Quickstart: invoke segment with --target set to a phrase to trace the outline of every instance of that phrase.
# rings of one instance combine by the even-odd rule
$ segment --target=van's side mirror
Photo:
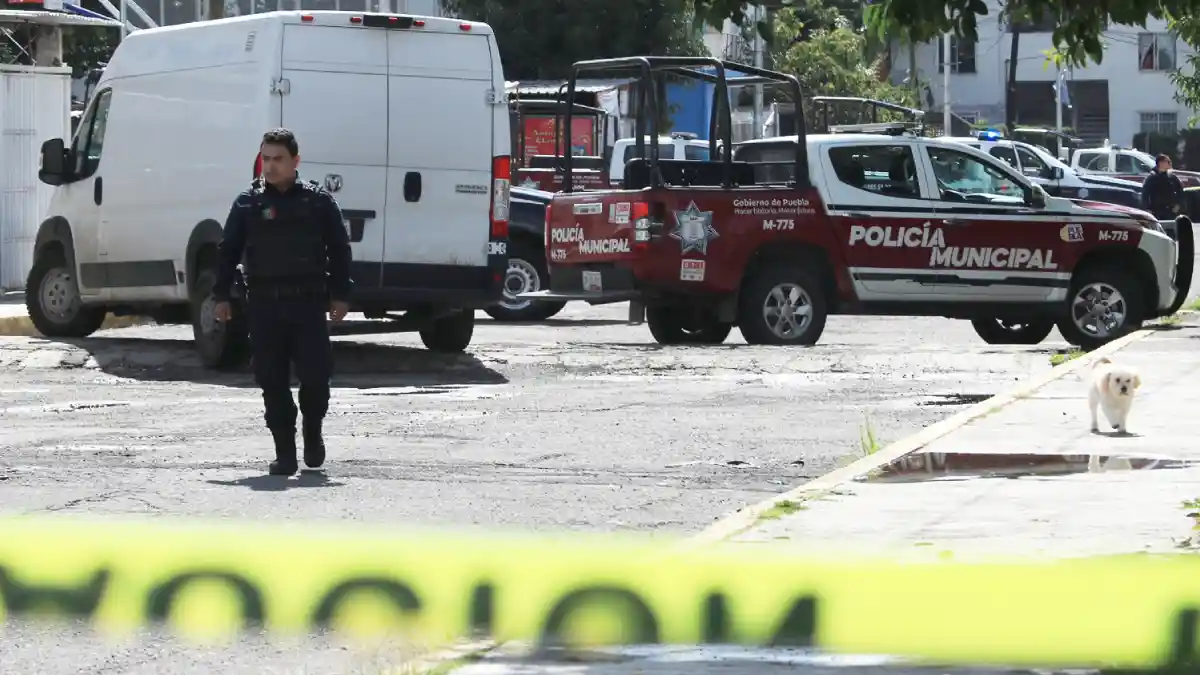
[[[41,148],[41,162],[38,174],[39,180],[48,185],[56,186],[64,184],[68,178],[68,169],[67,152],[63,139],[57,138],[44,142]]]
[[[1052,180],[1061,180],[1065,177],[1065,173],[1062,167],[1056,166],[1051,168]]]

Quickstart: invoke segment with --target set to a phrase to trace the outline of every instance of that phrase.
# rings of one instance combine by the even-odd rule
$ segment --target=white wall
[[[1109,86],[1110,138],[1114,144],[1131,145],[1134,134],[1141,130],[1141,113],[1174,112],[1180,128],[1186,127],[1190,117],[1200,114],[1174,101],[1175,90],[1166,72],[1139,70],[1139,33],[1166,33],[1165,21],[1151,19],[1145,28],[1134,26],[1112,26],[1104,35],[1105,54],[1102,62],[1073,70],[1075,80],[1108,80]],[[975,113],[993,122],[1003,122],[1005,71],[1009,54],[1011,37],[998,19],[999,9],[992,9],[987,16],[980,18],[976,51],[976,74],[951,74],[951,107],[958,113]],[[1042,52],[1052,47],[1051,32],[1039,33],[1022,33],[1019,46],[1018,81],[1055,81],[1055,67],[1047,62]],[[930,83],[935,104],[940,110],[943,100],[942,88],[943,76],[938,71],[939,47],[935,42],[918,46],[916,54],[920,80]],[[892,49],[892,78],[896,83],[904,80],[909,64],[909,49],[894,42]],[[1175,56],[1177,65],[1185,65],[1190,50],[1180,41],[1176,41]],[[990,7],[998,7],[995,2],[989,2]]]

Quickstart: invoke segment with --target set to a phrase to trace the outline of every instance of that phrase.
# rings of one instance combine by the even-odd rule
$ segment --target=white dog
[[[1115,364],[1108,358],[1101,358],[1093,366],[1093,376],[1088,395],[1088,400],[1091,416],[1091,431],[1098,431],[1097,408],[1101,409],[1109,423],[1120,433],[1127,433],[1126,422],[1134,400],[1135,392],[1141,385],[1140,377],[1133,369]]]

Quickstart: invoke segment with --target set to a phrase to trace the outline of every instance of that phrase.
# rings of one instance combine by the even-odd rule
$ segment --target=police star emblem
[[[709,242],[719,237],[719,233],[712,226],[713,213],[709,211],[700,211],[695,202],[691,202],[686,210],[673,210],[676,226],[668,235],[680,241],[682,253],[695,252],[706,255]]]

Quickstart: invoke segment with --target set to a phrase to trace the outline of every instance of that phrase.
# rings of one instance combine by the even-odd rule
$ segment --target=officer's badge
[[[275,219],[276,215],[276,210],[274,206],[270,206],[264,209],[263,208],[262,216],[264,219],[271,220]]]

